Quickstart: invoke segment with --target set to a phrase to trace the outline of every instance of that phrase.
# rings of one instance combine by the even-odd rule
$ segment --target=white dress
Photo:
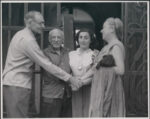
[[[92,62],[92,58],[93,52],[91,49],[89,49],[83,52],[80,52],[80,48],[79,48],[75,51],[71,51],[69,54],[70,62],[70,66],[72,70],[73,76],[75,76],[80,77],[86,73],[91,66]],[[73,117],[88,117],[89,106],[90,100],[89,102],[90,98],[91,84],[87,85],[86,85],[82,87],[77,91],[73,91],[72,96],[72,113]]]

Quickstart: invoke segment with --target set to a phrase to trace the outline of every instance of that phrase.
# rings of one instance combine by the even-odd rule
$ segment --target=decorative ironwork
[[[124,35],[125,35],[124,44],[125,42],[126,52],[126,73],[124,78],[125,90],[126,97],[127,103],[126,101],[127,113],[128,115],[126,116],[147,116],[148,109],[147,86],[147,3],[141,2],[143,3],[125,3],[124,8],[124,24],[126,24],[125,31]],[[134,72],[136,73],[131,73]]]

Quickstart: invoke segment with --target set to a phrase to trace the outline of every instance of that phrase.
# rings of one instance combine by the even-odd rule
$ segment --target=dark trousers
[[[48,98],[48,99],[46,98],[41,99],[43,100],[41,106],[41,117],[47,118],[50,117],[72,117],[72,111],[71,102],[71,98],[65,98],[61,99],[57,98],[58,99],[52,98]]]
[[[28,116],[29,102],[31,90],[29,89],[19,87],[11,86],[3,86],[3,91],[4,101],[4,105],[6,109],[7,114],[7,118],[27,118]]]

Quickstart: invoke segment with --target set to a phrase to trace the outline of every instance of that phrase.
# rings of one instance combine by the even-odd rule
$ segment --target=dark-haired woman
[[[93,51],[91,49],[91,45],[93,41],[93,35],[90,30],[86,29],[81,29],[77,34],[77,40],[79,44],[79,48],[76,49],[76,50],[69,53],[70,62],[70,66],[72,70],[73,74],[73,76],[80,77],[78,78],[82,79],[82,76],[91,68],[92,64],[92,59]],[[81,80],[82,82],[82,87],[79,89],[73,89],[72,96],[72,113],[73,117],[88,117],[89,107],[90,100],[91,82],[92,77],[89,77],[89,78],[85,80]]]

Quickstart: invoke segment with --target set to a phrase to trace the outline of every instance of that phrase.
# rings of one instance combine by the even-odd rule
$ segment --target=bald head
[[[24,19],[26,27],[28,27],[28,28],[32,30],[30,31],[33,31],[35,33],[41,33],[43,28],[45,27],[44,24],[44,19],[41,13],[37,11],[29,11],[26,15],[25,13]]]
[[[53,48],[57,49],[61,49],[60,48],[64,41],[64,35],[63,31],[57,28],[52,29],[49,33],[49,41]]]
[[[29,12],[25,14],[24,19],[25,23],[28,21],[26,20],[33,19],[35,20],[36,16],[42,16],[42,14],[40,12],[36,11],[29,11]]]
[[[61,30],[57,28],[52,29],[49,33],[49,37],[53,36],[51,35],[54,34],[56,32],[60,34],[62,39],[64,39],[64,32]]]

